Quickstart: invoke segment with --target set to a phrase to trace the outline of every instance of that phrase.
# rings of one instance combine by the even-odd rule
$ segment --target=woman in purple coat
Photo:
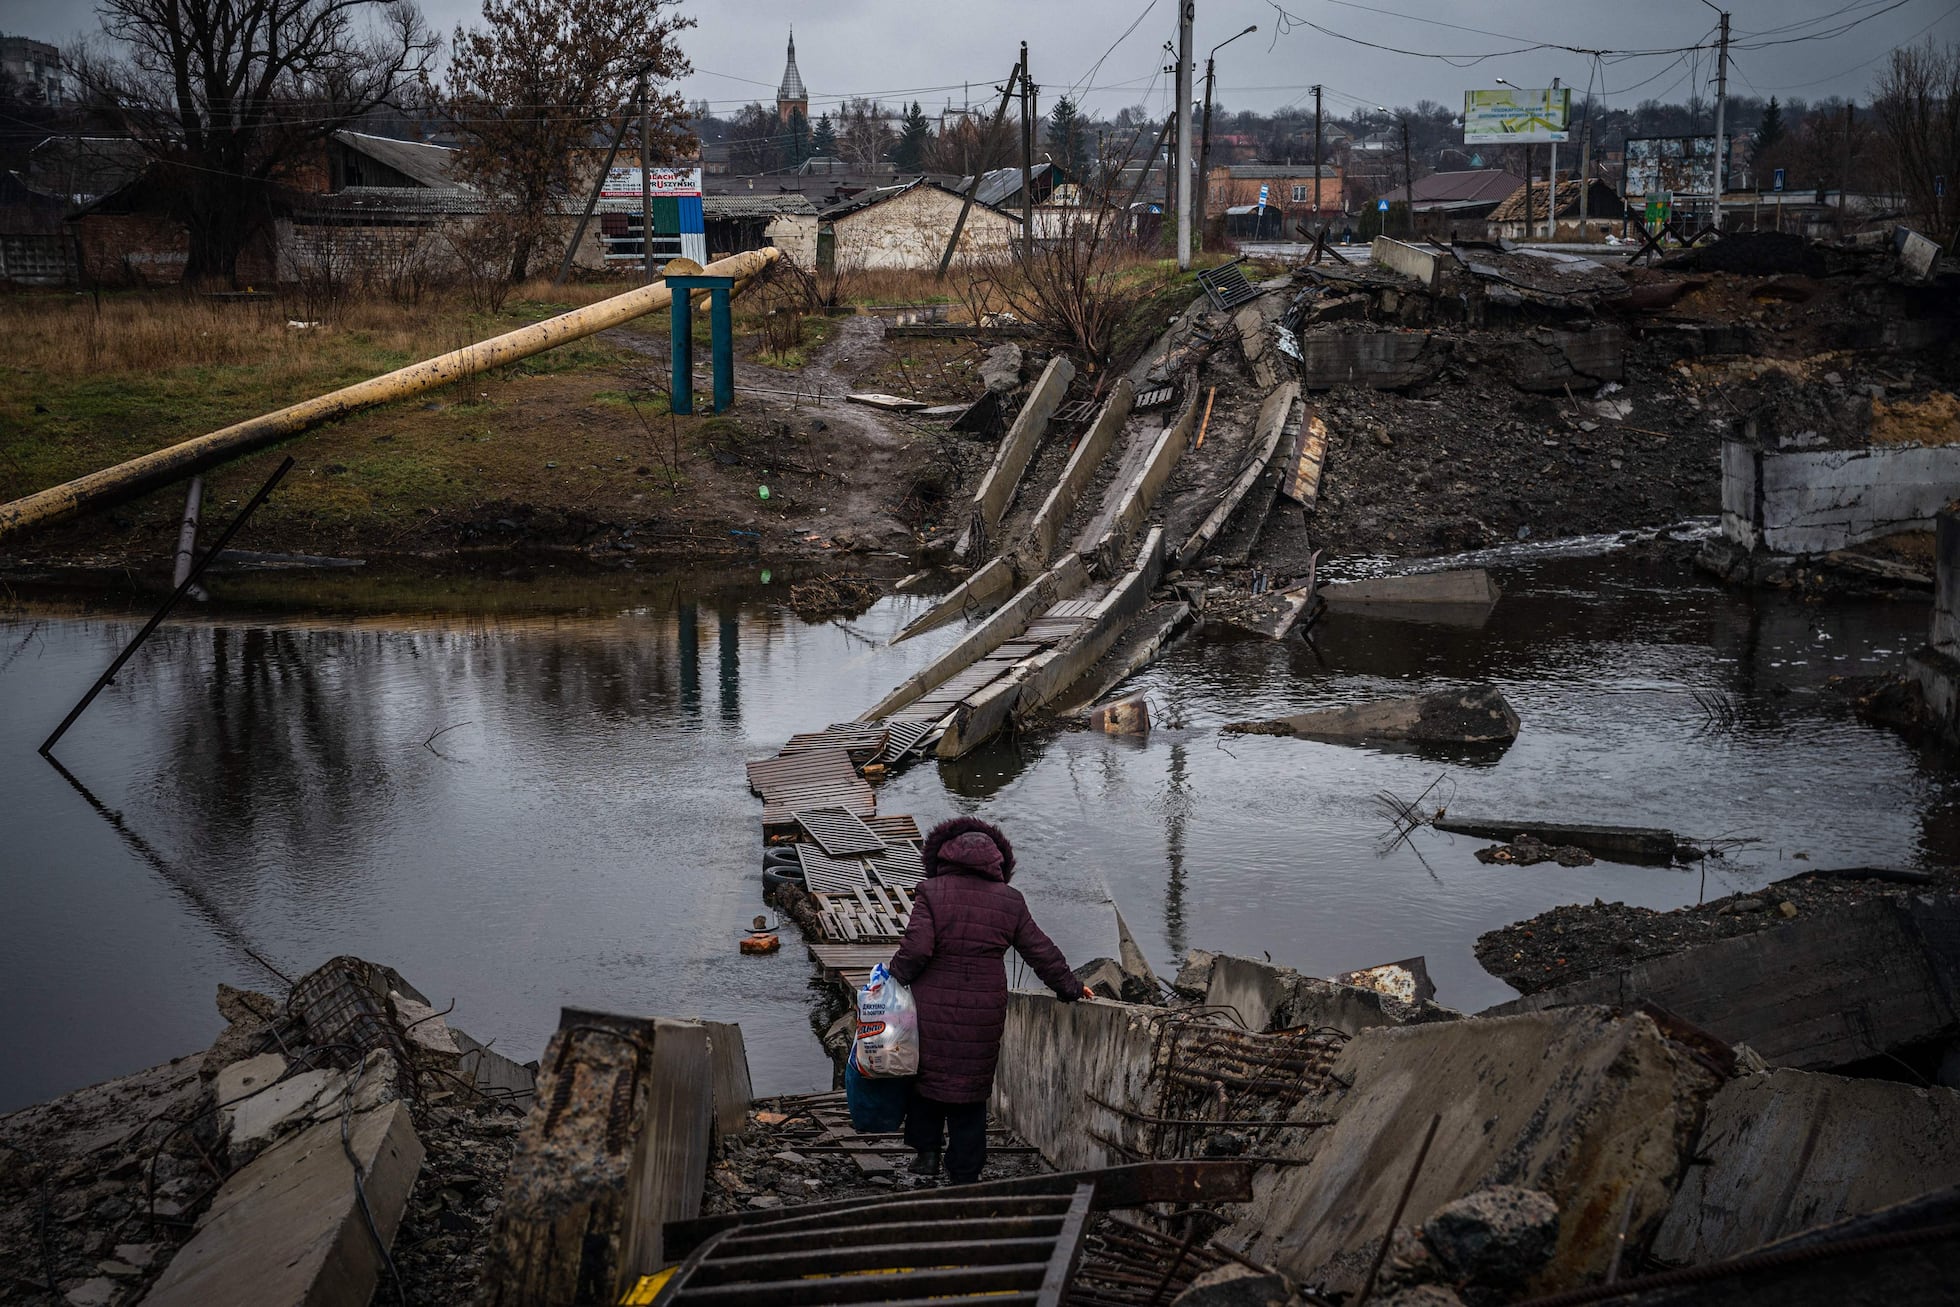
[[[1009,884],[1015,863],[1011,845],[999,828],[973,817],[940,822],[928,835],[921,851],[926,878],[914,893],[911,923],[888,969],[896,980],[911,986],[917,1008],[921,1064],[907,1111],[905,1139],[919,1154],[910,1169],[924,1175],[938,1172],[943,1147],[947,1173],[954,1184],[978,1181],[986,1154],[986,1114],[1004,1026],[1008,990],[1003,958],[1012,946],[1065,1003],[1090,994],[1070,969],[1062,953],[1033,920],[1022,894]]]

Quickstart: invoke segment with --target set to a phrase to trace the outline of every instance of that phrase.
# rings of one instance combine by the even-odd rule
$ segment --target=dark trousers
[[[904,1131],[905,1144],[919,1151],[944,1151],[947,1175],[953,1183],[972,1183],[978,1180],[986,1158],[987,1102],[944,1103],[923,1097],[915,1090],[909,1098]]]

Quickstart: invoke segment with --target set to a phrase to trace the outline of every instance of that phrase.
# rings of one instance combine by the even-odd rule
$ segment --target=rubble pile
[[[1872,900],[1898,900],[1930,892],[1951,893],[1960,886],[1960,869],[1943,869],[1927,873],[1896,872],[1880,868],[1812,872],[1779,881],[1760,890],[1729,895],[1696,906],[1664,912],[1603,901],[1562,906],[1479,936],[1475,954],[1485,969],[1526,995],[1609,973],[1636,962],[1677,953],[1702,944],[1760,931],[1799,917],[1826,916]]]
[[[216,1006],[228,1025],[207,1050],[0,1118],[0,1243],[25,1255],[0,1282],[0,1302],[63,1301],[85,1307],[125,1303],[195,1301],[207,1288],[206,1265],[224,1261],[233,1227],[254,1218],[256,1204],[240,1200],[267,1187],[302,1184],[319,1148],[336,1167],[343,1138],[352,1151],[367,1137],[384,1138],[402,1166],[368,1165],[359,1205],[373,1216],[354,1258],[387,1276],[380,1245],[390,1245],[402,1292],[414,1300],[461,1299],[473,1287],[489,1214],[496,1204],[513,1137],[527,1099],[477,1083],[474,1070],[485,1056],[392,969],[343,956],[302,978],[282,999],[221,984]],[[315,1271],[358,1279],[359,1264]],[[303,1275],[308,1269],[296,1260],[280,1269]]]

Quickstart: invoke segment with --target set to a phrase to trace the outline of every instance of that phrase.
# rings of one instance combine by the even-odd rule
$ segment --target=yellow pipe
[[[671,294],[662,280],[546,320],[115,465],[0,506],[0,540],[80,513],[131,499],[155,487],[285,439],[369,407],[417,395],[618,325],[670,305]],[[737,277],[736,292],[780,257],[774,247],[738,254],[709,264],[703,271],[712,275]]]

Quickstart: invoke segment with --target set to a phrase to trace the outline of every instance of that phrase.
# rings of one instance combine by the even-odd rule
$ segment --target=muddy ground
[[[1876,877],[1864,872],[1820,871],[1793,876],[1753,892],[1733,894],[1698,905],[1665,912],[1601,901],[1563,906],[1482,935],[1475,945],[1476,957],[1486,970],[1527,995],[1606,974],[1627,966],[1701,945],[1782,925],[1791,920],[1836,912],[1875,899],[1897,900],[1913,894],[1960,892],[1960,868],[1944,868],[1903,881]],[[1558,875],[1557,867],[1546,865],[1514,872],[1519,875]]]

